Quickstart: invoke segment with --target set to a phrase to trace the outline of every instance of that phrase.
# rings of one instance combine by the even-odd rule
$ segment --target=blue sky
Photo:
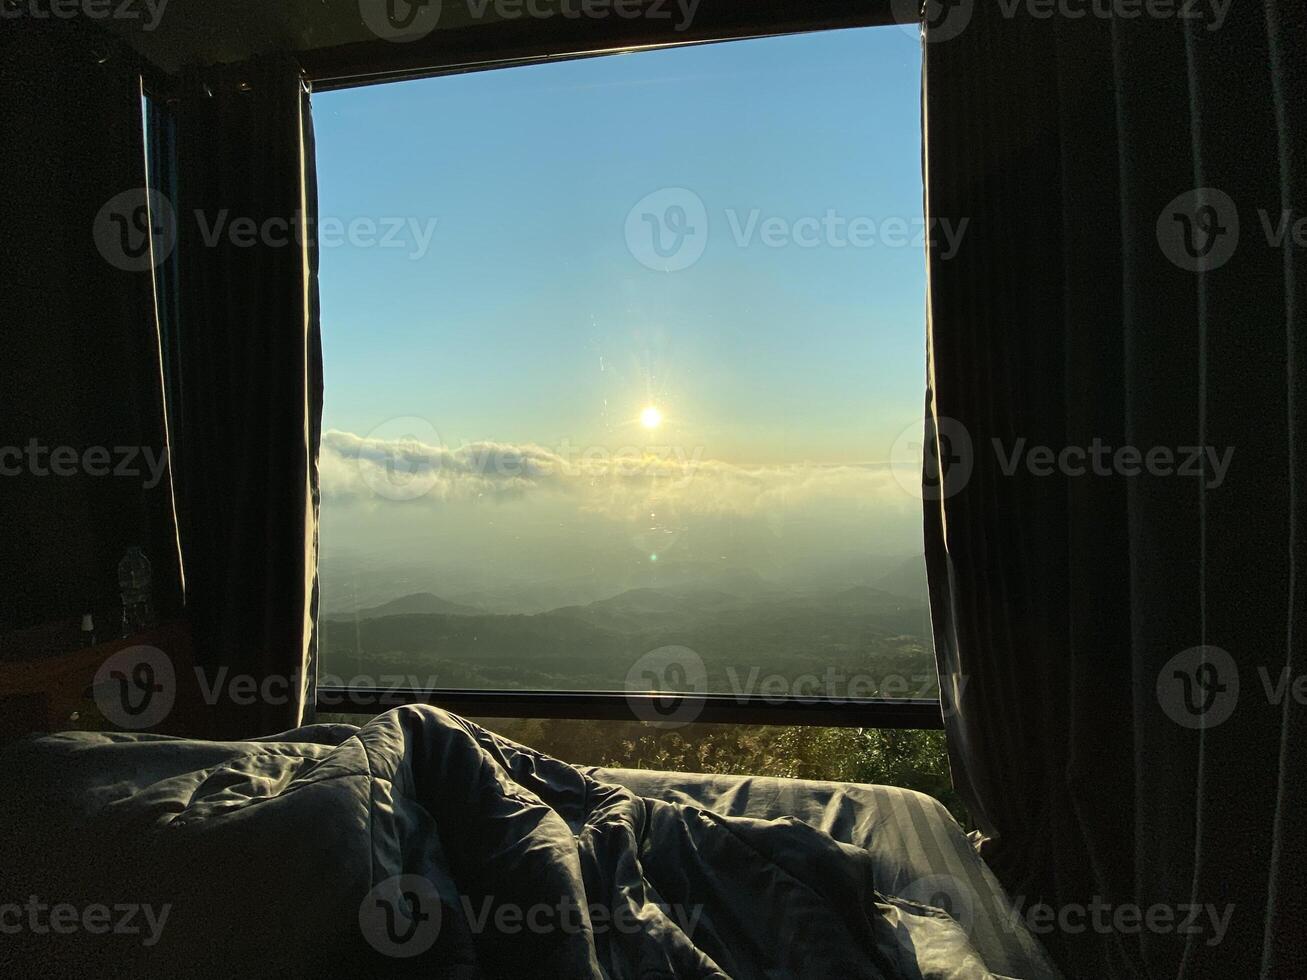
[[[895,436],[920,413],[924,371],[924,258],[917,225],[909,224],[907,245],[764,245],[757,227],[772,218],[791,228],[798,219],[921,220],[919,46],[903,32],[890,27],[708,45],[381,85],[314,95],[321,214],[326,219],[405,219],[398,247],[324,246],[321,275],[326,391],[324,428],[364,435],[394,416],[425,418],[446,446],[487,439],[518,446],[680,444],[702,448],[705,457],[738,465],[884,461]],[[686,188],[704,203],[707,225],[703,257],[685,270],[649,269],[634,256],[624,229],[635,202],[663,188]],[[650,432],[634,420],[651,403],[664,412],[665,424]],[[745,226],[756,217],[753,240],[741,246],[731,225]],[[428,230],[435,228],[425,250],[412,229]]]
[[[325,378],[322,554],[328,607],[351,608],[422,590],[488,608],[532,612],[646,586],[728,588],[750,578],[794,589],[835,588],[871,581],[921,550],[920,460],[889,468],[905,433],[920,441],[925,355],[918,40],[890,28],[705,45],[374,86],[315,95]],[[646,428],[639,416],[653,405],[663,421]]]

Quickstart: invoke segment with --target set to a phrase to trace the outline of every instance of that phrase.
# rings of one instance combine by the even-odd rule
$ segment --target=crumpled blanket
[[[874,891],[869,854],[797,821],[726,817],[689,806],[643,798],[432,707],[410,706],[389,711],[362,726],[320,725],[250,742],[200,742],[146,735],[72,733],[27,740],[0,751],[0,973],[45,976],[399,976],[613,978],[829,977],[964,980],[991,976],[959,927],[942,911]]]

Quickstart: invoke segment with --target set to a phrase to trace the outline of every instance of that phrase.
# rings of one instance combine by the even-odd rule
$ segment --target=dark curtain
[[[309,96],[295,63],[276,58],[188,73],[170,106],[178,229],[175,320],[165,323],[165,348],[173,362],[169,389],[187,606],[198,663],[211,690],[216,679],[251,678],[259,693],[254,698],[224,682],[214,706],[215,735],[243,737],[285,730],[302,721],[313,693],[318,491],[317,454],[322,397],[316,255],[312,228],[317,209]]]
[[[953,4],[970,23],[928,31],[925,47],[926,205],[931,217],[970,218],[965,246],[950,260],[934,249],[929,257],[930,397],[926,521],[933,613],[955,781],[982,833],[982,851],[1019,906],[1171,907],[1177,923],[1068,930],[1056,925],[1043,939],[1073,977],[1304,977],[1307,709],[1292,696],[1269,697],[1266,688],[1303,675],[1304,341],[1307,241],[1269,241],[1266,227],[1307,217],[1307,12],[1300,0],[1233,3],[1223,23],[1172,17],[1032,16],[1030,5]],[[1077,455],[1051,465],[1014,452],[1112,447],[1102,476]],[[1224,473],[1209,457],[1199,475],[1166,471],[1165,448],[1183,470],[1188,446],[1234,453]],[[1181,934],[1185,906],[1209,903],[1231,918],[1222,938],[1204,915],[1198,934]],[[1114,453],[1124,447],[1158,451],[1149,465]]]
[[[168,620],[181,614],[178,558],[160,393],[158,337],[149,267],[122,268],[99,250],[93,230],[114,201],[145,202],[140,70],[132,51],[85,18],[59,19],[9,16],[0,25],[0,171],[0,223],[6,248],[0,311],[5,346],[0,361],[0,448],[43,447],[37,467],[20,466],[12,454],[4,454],[0,479],[0,635],[39,627],[0,654],[25,658],[75,649],[80,616],[91,611],[101,639],[116,637],[122,619],[116,566],[129,545],[141,545],[153,565],[153,598],[157,615]],[[49,470],[50,451],[104,453],[100,474],[80,465],[62,476]]]

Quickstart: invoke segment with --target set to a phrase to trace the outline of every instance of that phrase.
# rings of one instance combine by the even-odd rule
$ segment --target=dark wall
[[[129,544],[141,543],[153,563],[156,605],[161,616],[176,615],[180,596],[168,474],[156,483],[143,452],[157,460],[165,445],[151,271],[126,272],[109,264],[96,245],[92,230],[98,213],[114,194],[143,186],[145,166],[138,73],[126,49],[81,21],[5,20],[0,31],[0,235],[4,252],[0,313],[4,342],[0,363],[0,455],[0,530],[0,636],[17,629],[75,619],[94,610],[102,638],[118,625],[116,563]],[[108,452],[109,475],[93,475],[78,461],[71,476],[50,473],[50,448],[70,446],[79,460],[94,446]],[[27,452],[32,440],[46,449],[33,468]],[[10,644],[0,650],[0,659],[23,655]],[[91,457],[92,470],[106,465],[102,454]]]

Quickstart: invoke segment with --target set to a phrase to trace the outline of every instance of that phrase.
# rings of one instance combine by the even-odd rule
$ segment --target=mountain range
[[[787,592],[770,587],[749,596],[715,589],[641,587],[589,603],[569,605],[534,614],[487,612],[428,593],[416,593],[348,614],[323,617],[320,648],[324,670],[346,677],[359,673],[409,675],[434,687],[623,690],[628,672],[644,653],[667,646],[688,646],[704,661],[709,690],[731,691],[749,671],[791,678],[834,670],[849,674],[910,676],[931,668],[925,604],[866,585],[829,591]]]

